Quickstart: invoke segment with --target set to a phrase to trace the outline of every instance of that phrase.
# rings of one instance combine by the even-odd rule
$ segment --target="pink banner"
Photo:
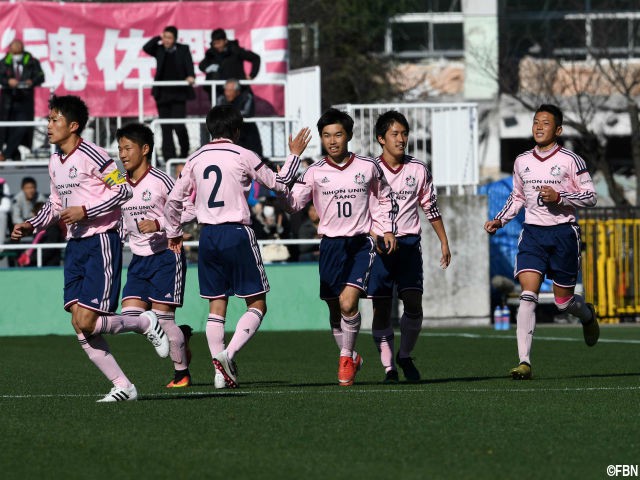
[[[287,0],[241,0],[236,1],[159,2],[143,3],[66,3],[40,2],[0,3],[0,51],[4,57],[13,38],[23,39],[27,51],[40,60],[46,79],[45,84],[58,95],[73,94],[80,96],[89,104],[91,116],[111,116],[134,117],[138,115],[137,80],[152,81],[157,61],[143,52],[142,47],[148,39],[161,33],[166,25],[178,27],[178,41],[190,46],[198,80],[204,80],[204,75],[197,67],[209,47],[211,30],[224,27],[229,39],[237,39],[242,47],[261,55],[261,69],[255,80],[267,82],[283,79],[288,69],[287,58],[288,35],[287,30]],[[283,88],[271,86],[253,86],[256,97],[256,115],[283,114]],[[190,113],[206,113],[208,97],[197,86],[198,96],[188,107]],[[36,100],[36,116],[46,116],[49,90],[39,89]],[[144,92],[144,115],[156,115],[155,105],[148,85]]]

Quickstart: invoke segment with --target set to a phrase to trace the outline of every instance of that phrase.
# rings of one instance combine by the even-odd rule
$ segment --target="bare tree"
[[[613,167],[607,153],[609,122],[614,123],[621,113],[628,113],[630,122],[631,153],[636,177],[636,205],[640,205],[640,96],[640,66],[631,57],[640,53],[640,48],[629,46],[629,38],[638,38],[637,29],[640,22],[619,21],[620,13],[593,14],[586,12],[571,13],[569,22],[563,12],[542,11],[535,22],[527,23],[522,16],[501,15],[499,67],[490,60],[485,52],[468,49],[481,69],[497,81],[502,94],[510,97],[533,112],[541,103],[555,103],[565,112],[565,124],[577,132],[576,147],[592,172],[597,170],[602,173],[612,199],[617,206],[629,204],[614,176]],[[628,30],[632,24],[636,30],[635,37]],[[611,12],[615,12],[615,2],[611,1]]]
[[[387,101],[399,96],[400,91],[397,82],[388,81],[394,74],[395,65],[392,59],[381,54],[384,46],[384,35],[388,19],[398,12],[417,11],[424,7],[420,1],[412,0],[398,0],[394,2],[383,0],[289,0],[289,22],[297,24],[317,24],[319,37],[318,46],[318,55],[308,59],[291,57],[291,68],[308,66],[310,61],[320,65],[322,73],[323,106],[344,103],[361,103]]]

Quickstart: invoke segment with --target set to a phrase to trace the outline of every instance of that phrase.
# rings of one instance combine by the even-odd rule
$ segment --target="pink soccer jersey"
[[[330,237],[353,236],[369,233],[372,221],[369,202],[370,194],[378,198],[382,232],[393,232],[392,220],[389,214],[392,206],[391,190],[379,166],[374,159],[353,154],[350,154],[350,158],[339,166],[326,157],[310,166],[297,181],[288,197],[288,203],[293,210],[301,210],[312,199],[320,219],[317,233]]]
[[[165,210],[168,237],[175,238],[181,234],[180,227],[183,203],[188,202],[194,191],[199,192],[195,197],[195,213],[199,223],[206,224],[238,223],[246,225],[251,225],[250,212],[246,197],[251,183],[254,179],[268,188],[277,192],[288,193],[286,184],[292,181],[300,162],[297,156],[290,154],[280,173],[274,174],[254,152],[239,146],[226,139],[217,139],[203,146],[188,158],[184,168],[169,197]]]
[[[502,226],[515,217],[523,206],[525,207],[525,223],[533,225],[544,226],[575,222],[575,207],[590,207],[595,205],[597,201],[597,196],[594,190],[593,182],[587,170],[585,162],[581,157],[567,149],[557,146],[549,152],[540,152],[537,148],[523,153],[517,157],[514,165],[513,182],[513,189],[503,208],[494,218],[501,220]],[[547,184],[554,188],[560,195],[558,204],[543,203],[539,198],[539,188]]]
[[[166,250],[168,246],[167,237],[165,231],[164,208],[166,200],[174,185],[174,180],[164,172],[154,167],[150,167],[136,183],[127,176],[127,180],[133,191],[133,196],[122,208],[125,229],[129,235],[129,242],[131,250],[135,255],[148,256]],[[142,220],[155,220],[159,231],[152,233],[140,233],[137,223]]]
[[[420,217],[418,211],[418,205],[422,208],[428,220],[432,222],[441,218],[437,203],[437,198],[432,179],[432,175],[425,164],[412,156],[405,155],[401,164],[395,169],[388,165],[381,156],[376,159],[382,170],[391,188],[395,206],[388,215],[391,215],[396,227],[395,236],[403,236],[421,233]],[[379,203],[376,197],[371,197],[373,217],[372,231],[378,235],[383,234],[383,229]]]
[[[81,206],[85,209],[86,218],[75,224],[67,225],[67,238],[84,238],[116,229],[120,221],[121,211],[120,207],[131,197],[132,191],[123,174],[118,169],[115,163],[103,149],[90,142],[81,139],[75,149],[65,156],[59,153],[54,153],[49,160],[50,188],[51,192],[50,199],[36,216],[27,221],[37,228],[45,228],[58,219],[61,211],[68,207]]]

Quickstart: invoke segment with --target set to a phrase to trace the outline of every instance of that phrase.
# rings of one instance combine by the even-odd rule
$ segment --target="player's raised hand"
[[[63,222],[68,225],[74,224],[84,219],[86,216],[84,208],[80,206],[74,206],[65,208],[60,214],[60,217]]]
[[[492,235],[495,234],[498,229],[502,227],[502,224],[500,220],[499,220],[493,219],[495,220],[490,220],[485,223],[484,228],[486,232]]]
[[[289,138],[289,149],[292,154],[299,156],[303,153],[311,139],[311,131],[307,126],[299,131],[294,139],[290,133]]]
[[[33,232],[34,228],[29,222],[23,222],[18,224],[14,225],[11,235],[11,239],[15,241],[21,240],[23,236],[27,235]]]
[[[180,254],[181,252],[183,242],[183,238],[181,235],[180,237],[168,238],[168,248],[172,251],[177,254]]]

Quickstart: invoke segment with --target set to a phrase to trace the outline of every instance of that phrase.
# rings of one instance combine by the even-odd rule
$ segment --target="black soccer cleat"
[[[419,372],[415,366],[411,357],[401,358],[398,353],[396,356],[396,362],[402,370],[404,375],[407,382],[412,383],[416,383],[420,381],[421,377]]]

